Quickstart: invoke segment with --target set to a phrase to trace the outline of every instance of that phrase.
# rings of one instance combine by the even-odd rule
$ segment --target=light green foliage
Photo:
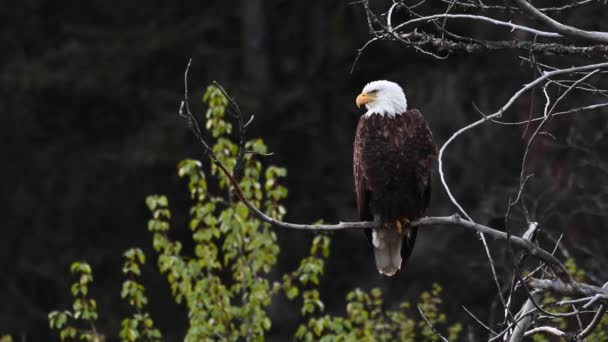
[[[98,317],[96,301],[88,297],[89,287],[94,279],[91,268],[86,262],[74,262],[71,266],[71,272],[78,277],[71,287],[71,291],[74,298],[73,311],[68,310],[62,311],[54,311],[49,314],[50,329],[58,330],[61,340],[76,340],[102,342],[106,340],[104,335],[96,331],[95,322]],[[121,295],[135,311],[131,317],[123,319],[122,326],[119,336],[121,341],[161,341],[160,331],[154,328],[154,324],[148,313],[144,311],[148,300],[144,293],[144,287],[136,281],[136,277],[141,276],[141,267],[145,262],[145,255],[140,249],[132,248],[124,253],[125,261],[122,271],[127,277],[122,287]]]
[[[318,284],[324,269],[324,260],[329,256],[330,244],[330,238],[326,235],[321,235],[316,236],[313,240],[310,250],[310,255],[302,260],[298,268],[294,271],[284,275],[282,283],[275,283],[275,290],[279,288],[283,290],[287,297],[292,300],[296,298],[301,294],[302,305],[301,312],[303,316],[324,311],[324,305],[320,298],[319,291],[314,287]],[[301,288],[307,288],[302,291]]]
[[[141,267],[145,262],[145,256],[142,250],[135,248],[127,250],[124,254],[125,261],[122,272],[129,278],[123,282],[121,294],[121,298],[126,299],[128,303],[135,311],[131,317],[124,318],[122,321],[122,328],[119,335],[121,341],[161,341],[161,332],[154,327],[154,322],[148,313],[144,311],[146,305],[148,301],[144,293],[144,286],[140,284],[136,281],[136,277],[141,276]]]
[[[97,342],[105,340],[104,336],[96,331],[95,322],[98,317],[96,301],[88,297],[89,287],[93,280],[91,267],[86,262],[74,262],[71,266],[71,273],[77,277],[76,281],[71,285],[71,292],[74,299],[72,310],[58,311],[51,312],[48,316],[51,329],[58,330],[61,340],[72,339],[77,339],[85,341],[92,341]]]
[[[423,292],[420,296],[420,300],[418,304],[419,308],[423,311],[425,315],[431,324],[436,327],[443,325],[447,322],[447,316],[439,311],[439,307],[442,303],[442,300],[440,296],[442,289],[439,284],[433,284],[432,290]],[[419,320],[418,323],[418,327],[421,331],[421,334],[424,338],[424,340],[435,341],[439,340],[438,336],[434,333],[427,323]],[[455,340],[461,331],[463,326],[459,323],[456,323],[446,328],[448,333],[446,336],[449,340]]]
[[[403,303],[397,311],[383,311],[381,292],[376,289],[368,293],[357,290],[348,295],[347,317],[323,316],[324,305],[318,288],[330,250],[330,236],[320,233],[314,237],[307,257],[303,258],[296,270],[273,279],[270,273],[278,258],[279,248],[274,230],[268,225],[255,218],[237,196],[229,181],[216,165],[187,158],[178,164],[178,175],[186,180],[192,204],[188,226],[194,243],[192,249],[184,250],[182,242],[173,240],[170,235],[172,217],[168,198],[163,195],[153,195],[146,198],[146,204],[151,212],[148,229],[152,236],[152,246],[158,254],[157,265],[160,272],[165,275],[176,303],[184,304],[189,322],[185,341],[262,341],[272,326],[267,310],[273,298],[284,295],[289,299],[301,303],[301,314],[310,322],[298,328],[297,339],[314,340],[321,338],[325,341],[340,337],[339,340],[389,340],[393,337],[433,341],[437,338],[411,310],[408,303]],[[272,165],[263,165],[258,156],[267,153],[267,148],[261,139],[252,139],[244,143],[246,151],[238,181],[243,192],[253,205],[275,219],[282,219],[286,212],[281,202],[287,195],[287,190],[280,182],[287,174],[286,169]],[[124,254],[125,260],[123,271],[127,278],[122,287],[121,296],[133,309],[134,313],[123,321],[119,336],[122,341],[157,341],[162,339],[145,307],[148,302],[143,285],[137,281],[146,258],[140,249],[130,249]],[[232,125],[225,120],[227,100],[218,88],[212,86],[207,89],[202,99],[208,104],[205,127],[214,139],[215,143],[212,148],[219,161],[228,168],[233,168],[237,162],[239,147],[231,139]],[[87,264],[77,264],[76,269],[86,277],[73,290],[78,300],[87,303],[88,312],[53,312],[50,316],[51,328],[60,330],[62,338],[82,336],[83,331],[68,325],[68,319],[74,318],[94,321],[97,317],[96,311],[90,312],[91,302],[86,296],[92,276]],[[437,285],[432,291],[421,296],[420,305],[434,324],[445,327],[447,317],[438,310],[440,289]],[[453,325],[447,329],[451,337],[456,338],[460,330],[460,325]],[[204,165],[210,165],[211,177],[207,178]],[[217,189],[215,194],[208,189]]]
[[[380,289],[375,288],[368,292],[357,289],[351,292],[347,296],[346,317],[328,315],[310,318],[307,324],[300,325],[296,333],[296,338],[305,341],[435,341],[441,340],[420,316],[416,309],[408,302],[401,302],[396,310],[386,310],[383,306],[382,293]],[[444,330],[446,337],[450,340],[456,340],[462,329],[462,325],[458,323],[447,326],[447,316],[439,311],[441,287],[436,283],[430,292],[423,292],[420,296],[418,304],[431,324],[437,329]]]
[[[212,166],[211,173],[217,181],[221,196],[208,193],[208,183],[201,162],[188,159],[178,165],[178,175],[187,179],[189,191],[193,202],[190,212],[191,217],[189,225],[195,245],[193,255],[183,252],[181,242],[171,240],[168,235],[170,214],[166,196],[151,196],[146,200],[153,217],[148,226],[153,235],[153,246],[159,254],[158,263],[160,271],[166,275],[176,301],[187,305],[190,327],[185,340],[194,341],[222,339],[231,340],[243,339],[250,340],[260,339],[271,327],[271,322],[266,312],[273,296],[284,289],[293,298],[300,293],[293,275],[284,276],[283,282],[272,283],[268,276],[277,259],[279,249],[274,231],[267,225],[254,218],[244,204],[237,202],[228,181],[217,167]],[[267,148],[259,138],[245,142],[246,150],[252,152],[244,155],[242,176],[239,180],[241,189],[254,205],[262,208],[270,216],[281,220],[286,209],[278,202],[286,197],[288,191],[280,184],[279,179],[286,176],[286,169],[273,166],[264,167],[257,157],[257,153],[267,153]],[[239,147],[228,137],[233,127],[224,120],[227,102],[220,90],[209,86],[202,99],[208,103],[206,128],[217,141],[212,147],[221,163],[230,167],[235,165]],[[318,280],[318,275],[322,270],[323,261],[315,256],[307,258],[312,265],[294,272],[300,278]]]
[[[564,263],[564,265],[575,281],[581,282],[585,282],[586,278],[584,270],[578,268],[578,267],[574,259],[575,258],[568,258]]]

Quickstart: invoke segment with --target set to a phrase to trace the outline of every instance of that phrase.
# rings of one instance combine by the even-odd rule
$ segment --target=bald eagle
[[[408,224],[421,217],[429,206],[432,164],[437,154],[436,146],[433,141],[431,132],[422,114],[416,109],[408,109],[405,95],[401,87],[396,83],[383,80],[368,83],[356,100],[357,107],[366,106],[367,112],[359,119],[354,144],[353,164],[356,199],[361,220],[368,221],[373,220],[382,224],[383,228],[366,230],[366,234],[372,248],[377,268],[381,274],[392,276],[401,268],[402,262],[406,262],[412,251],[418,230]]]

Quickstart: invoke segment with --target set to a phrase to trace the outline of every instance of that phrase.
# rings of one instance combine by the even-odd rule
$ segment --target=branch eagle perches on
[[[188,125],[201,145],[203,151],[222,172],[230,183],[238,197],[254,216],[264,222],[281,228],[311,231],[334,231],[348,229],[359,229],[380,228],[376,222],[367,221],[351,222],[341,222],[337,224],[297,224],[277,220],[265,214],[251,203],[245,196],[239,185],[237,178],[227,167],[220,162],[210,146],[204,139],[203,134],[196,118],[192,112],[188,103],[188,74],[191,63],[191,59],[186,69],[184,81],[185,85],[184,101],[180,104],[179,115],[186,119]],[[564,265],[553,255],[532,242],[517,236],[509,235],[505,232],[462,218],[458,213],[450,216],[438,217],[425,217],[411,223],[412,226],[417,227],[444,225],[460,226],[489,236],[497,240],[505,240],[509,239],[512,244],[524,250],[541,261],[549,267],[563,284],[567,284],[574,289],[579,289],[578,293],[589,293],[589,288],[580,288],[582,284],[575,283],[572,279]],[[498,116],[497,112],[458,132],[442,146],[442,150],[461,132],[472,127],[477,124]],[[236,105],[234,99],[229,96],[223,88],[219,87],[231,104]],[[500,111],[501,114],[518,97],[514,96]],[[581,71],[589,68],[574,68],[570,71],[560,71],[553,74]],[[536,82],[532,82],[524,87],[517,95],[534,86]],[[238,153],[236,164],[243,163],[238,159],[243,157],[243,153]],[[243,126],[243,118],[237,118],[237,123]],[[243,127],[239,127],[239,135],[244,131]],[[236,116],[242,116],[241,111],[237,110]],[[608,67],[607,63],[600,67]],[[543,289],[551,289],[547,285]],[[245,140],[240,135],[239,140]],[[542,76],[543,79],[550,76]],[[607,300],[603,296],[602,301]],[[251,118],[247,123],[251,122]]]
[[[589,81],[606,75],[608,68],[608,33],[582,30],[560,23],[548,16],[592,4],[593,0],[579,0],[563,6],[537,9],[527,0],[506,1],[504,6],[487,5],[480,1],[456,0],[441,0],[448,6],[445,13],[422,15],[415,12],[420,3],[408,6],[406,1],[394,1],[388,12],[378,16],[371,11],[367,0],[362,0],[366,12],[371,38],[358,53],[355,63],[365,48],[375,41],[394,40],[433,58],[445,58],[452,53],[471,53],[511,49],[529,53],[529,58],[522,57],[523,63],[528,63],[538,75],[512,94],[506,103],[489,115],[478,110],[480,118],[454,132],[439,149],[438,167],[441,183],[450,200],[459,211],[456,215],[437,217],[425,217],[410,223],[414,227],[439,226],[456,226],[475,231],[482,241],[505,314],[503,329],[498,332],[488,329],[491,340],[520,341],[526,336],[542,333],[563,337],[570,335],[552,326],[538,326],[530,328],[539,314],[549,317],[565,317],[576,316],[579,320],[581,329],[572,335],[578,340],[585,338],[597,327],[608,306],[608,293],[605,287],[594,286],[575,281],[566,268],[553,253],[541,248],[530,235],[516,236],[507,229],[503,231],[475,222],[452,194],[443,168],[445,151],[455,139],[476,127],[488,123],[502,125],[525,125],[527,131],[531,123],[538,122],[528,141],[522,162],[519,189],[516,198],[509,207],[521,201],[526,181],[526,157],[535,138],[544,133],[540,130],[546,122],[559,115],[575,115],[581,112],[597,111],[608,106],[608,91],[591,85]],[[219,84],[215,83],[235,110],[233,117],[237,125],[239,148],[233,170],[222,164],[206,141],[188,102],[188,76],[191,60],[184,74],[185,92],[179,111],[200,143],[204,153],[226,177],[234,193],[257,219],[274,226],[289,229],[312,231],[334,231],[348,229],[383,228],[376,222],[342,222],[335,224],[297,224],[277,220],[265,214],[250,202],[239,186],[239,171],[245,154],[244,147],[246,129],[253,119],[245,120],[236,102]],[[533,35],[533,39],[514,38],[510,40],[493,41],[463,36],[446,29],[446,21],[474,21],[522,33],[523,37]],[[503,297],[502,290],[485,236],[498,240],[504,240],[513,258],[514,274],[508,299]],[[502,117],[522,96],[540,88],[546,99],[543,113],[523,121],[508,121]],[[566,68],[562,68],[541,64],[533,57],[542,54],[583,56],[596,62]],[[556,111],[556,107],[573,89],[602,97],[603,101]],[[542,265],[525,278],[521,273],[512,246],[539,260]],[[542,24],[544,29],[536,28],[518,20],[518,24],[493,18],[492,14],[495,10],[528,15]],[[539,302],[543,291],[572,298],[552,305],[563,305],[574,310],[567,313],[556,313],[548,311],[552,306]],[[517,314],[511,312],[512,297],[516,287],[523,287],[528,298]],[[394,24],[394,13],[403,8],[411,18],[399,24]],[[593,319],[584,326],[578,317],[582,310],[595,312]],[[561,95],[556,99],[550,99],[548,87],[558,87]],[[468,13],[450,13],[457,8],[464,8]],[[421,26],[430,24],[432,31],[424,32]],[[529,226],[537,228],[538,224],[527,218]],[[474,10],[483,11],[485,15],[471,14]],[[573,40],[587,44],[574,46]],[[543,278],[548,274],[551,279]]]

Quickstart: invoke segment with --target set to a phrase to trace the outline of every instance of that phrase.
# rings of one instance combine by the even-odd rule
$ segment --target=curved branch
[[[511,28],[511,30],[517,30],[526,32],[545,37],[558,38],[564,37],[563,35],[558,33],[539,30],[525,26],[498,20],[488,17],[476,15],[462,14],[449,14],[446,13],[442,14],[438,14],[412,19],[398,25],[393,29],[396,30],[408,25],[420,22],[427,22],[438,19],[446,18],[475,20],[484,22],[499,26]]]
[[[602,303],[597,310],[592,320],[577,336],[578,338],[583,339],[589,336],[601,321],[605,313],[606,313],[607,305],[608,304]],[[587,303],[583,307],[591,306],[593,301],[599,296],[595,295],[592,300]],[[608,286],[608,281],[602,287],[602,289],[606,289]]]
[[[542,24],[564,36],[572,37],[605,44],[608,43],[608,32],[594,31],[587,31],[583,30],[563,24],[553,19],[540,11],[526,0],[513,0],[521,9],[542,23]]]
[[[597,311],[592,320],[587,327],[578,334],[579,339],[583,339],[589,336],[595,329],[602,319],[604,315],[606,312],[606,306],[605,304],[601,304]]]
[[[548,333],[559,337],[562,337],[566,335],[564,332],[554,327],[546,326],[542,326],[540,327],[534,328],[525,332],[524,336],[529,336],[537,333],[542,332]]]
[[[410,226],[417,227],[444,225],[452,225],[464,227],[490,236],[495,239],[502,240],[510,239],[513,244],[525,250],[549,266],[563,282],[570,283],[572,279],[564,265],[550,253],[530,242],[517,236],[510,235],[507,238],[507,233],[467,220],[461,218],[457,213],[453,215],[442,217],[425,217],[412,222]],[[272,218],[261,211],[250,202],[245,196],[236,180],[233,176],[215,156],[211,155],[212,161],[224,174],[234,188],[236,193],[243,203],[252,213],[257,218],[266,223],[283,228],[300,230],[315,231],[331,231],[349,229],[361,229],[380,228],[376,222],[370,221],[348,222],[341,222],[337,224],[298,224],[285,222]],[[208,154],[214,152],[207,150]]]
[[[563,74],[567,74],[595,69],[604,69],[608,68],[608,62],[586,65],[564,69],[559,69],[548,72],[545,73],[530,83],[526,84],[509,99],[499,110],[492,114],[486,116],[456,131],[442,146],[439,151],[438,160],[438,166],[440,178],[443,186],[452,202],[464,215],[468,217],[466,212],[456,200],[451,192],[447,184],[443,170],[443,155],[448,145],[457,137],[466,131],[494,118],[500,118],[505,111],[509,109],[512,104],[523,94],[527,91],[533,88],[547,79],[551,77]]]

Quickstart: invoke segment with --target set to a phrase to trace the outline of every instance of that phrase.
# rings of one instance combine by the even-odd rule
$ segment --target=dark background
[[[427,118],[438,144],[442,144],[454,131],[479,117],[472,104],[487,112],[494,112],[524,83],[532,79],[534,71],[522,64],[516,52],[498,52],[475,55],[455,55],[439,61],[392,42],[375,43],[366,50],[350,73],[358,49],[370,38],[363,8],[345,1],[307,1],[265,0],[168,2],[164,1],[4,1],[0,15],[0,150],[2,154],[0,235],[0,331],[31,342],[55,338],[48,332],[47,313],[71,305],[69,267],[74,260],[88,260],[96,278],[91,290],[98,300],[101,328],[114,340],[125,308],[118,298],[121,284],[121,253],[130,246],[141,246],[150,258],[143,279],[151,301],[150,312],[167,340],[181,340],[187,323],[186,310],[172,302],[165,280],[154,272],[155,260],[146,226],[148,214],[143,201],[147,194],[164,193],[170,196],[178,238],[189,238],[185,223],[188,203],[186,187],[176,176],[176,162],[187,157],[202,158],[199,147],[176,112],[183,94],[183,72],[190,56],[193,61],[190,79],[192,106],[200,114],[205,109],[199,101],[205,86],[217,79],[238,101],[244,112],[257,115],[248,135],[263,137],[274,155],[266,161],[288,167],[288,221],[298,222],[356,220],[352,179],[352,143],[356,122],[363,111],[354,106],[355,97],[369,80],[390,79],[403,85],[410,107],[419,108]],[[530,172],[535,173],[527,192],[532,218],[541,222],[548,238],[564,234],[563,245],[595,279],[606,279],[607,252],[601,242],[606,240],[606,153],[608,149],[606,110],[555,119],[548,128],[555,138],[542,137],[530,153]],[[401,300],[415,298],[435,281],[444,285],[448,317],[476,326],[460,307],[464,305],[487,320],[496,292],[482,246],[475,234],[455,227],[438,227],[421,230],[414,254],[404,271],[389,279],[378,275],[364,237],[360,232],[336,232],[322,285],[322,297],[330,313],[343,313],[345,293],[357,287],[365,289],[383,287],[388,309]],[[501,228],[508,201],[517,189],[524,146],[523,127],[486,124],[465,134],[451,145],[445,158],[447,178],[455,195],[477,220]],[[276,275],[293,269],[306,252],[312,237],[309,233],[278,231],[282,249]],[[292,337],[300,315],[295,305],[280,297],[271,305],[272,337]],[[606,29],[606,7],[598,3],[557,18],[586,29]],[[429,215],[448,215],[455,212],[436,176]],[[508,31],[485,25],[458,23],[453,29],[499,39],[512,37]],[[530,107],[540,108],[542,96],[535,104],[527,95],[504,118],[512,122],[527,118]],[[500,243],[492,248],[502,282],[510,278],[511,264]],[[553,65],[574,65],[588,62],[581,58],[538,57]],[[562,103],[563,108],[599,102],[582,94]],[[512,224],[516,232],[526,225],[520,210],[514,207]],[[387,9],[391,2],[378,2],[378,9]]]

